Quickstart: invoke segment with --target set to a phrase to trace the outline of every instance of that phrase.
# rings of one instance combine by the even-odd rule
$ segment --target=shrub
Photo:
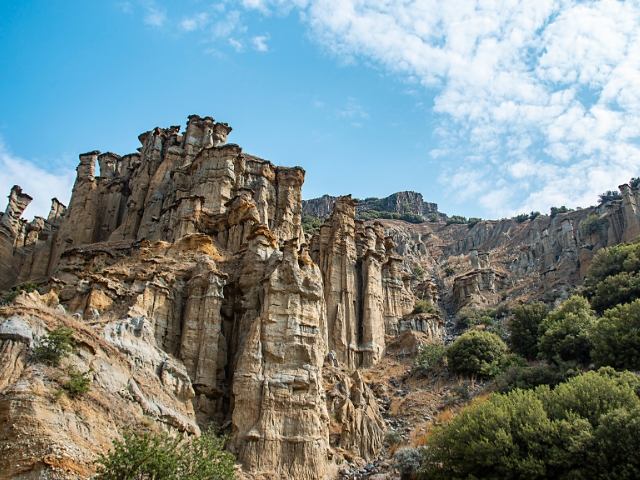
[[[94,369],[92,368],[85,372],[78,371],[73,367],[71,365],[68,369],[69,380],[62,387],[69,392],[73,396],[78,396],[89,392],[91,380],[90,376]]]
[[[478,223],[482,221],[482,218],[474,217],[470,217],[467,223],[469,227],[470,229]]]
[[[37,285],[33,282],[27,282],[23,284],[15,287],[14,287],[6,293],[0,298],[0,305],[8,305],[22,292],[30,293],[38,290]]]
[[[510,333],[510,347],[513,352],[517,353],[530,360],[536,359],[538,352],[538,329],[541,322],[547,315],[549,310],[543,303],[535,302],[529,305],[518,305],[512,309],[513,316],[508,320],[508,326]]]
[[[619,191],[609,190],[610,191],[606,191],[603,193],[598,195],[599,199],[597,204],[601,205],[605,203],[622,199],[622,195]]]
[[[590,308],[588,301],[582,297],[574,295],[562,304],[560,308],[550,313],[540,324],[538,332],[538,346],[541,357],[550,362],[558,363],[560,361],[575,361],[585,365],[590,362],[590,353],[593,347],[590,331],[595,322],[594,312]]]
[[[529,214],[528,214],[524,213],[526,214],[520,214],[515,217],[515,218],[518,223],[522,223],[525,221],[529,220]]]
[[[446,267],[444,271],[446,276],[450,276],[455,274],[456,271],[454,267],[449,267],[451,266],[447,267]]]
[[[419,375],[423,375],[443,365],[445,357],[446,347],[441,343],[431,343],[433,344],[423,345],[420,346],[414,362],[413,372]]]
[[[594,326],[592,336],[595,347],[592,353],[593,359],[596,364],[609,366],[619,369],[640,370],[640,300],[636,300],[630,304],[620,305],[606,311]]]
[[[605,217],[602,218],[596,214],[592,214],[587,216],[580,224],[581,232],[586,236],[602,232],[607,221]]]
[[[434,213],[431,213],[427,215],[427,220],[430,222],[439,222],[440,219],[438,214]]]
[[[414,278],[421,279],[424,277],[425,273],[424,269],[420,266],[418,265],[414,265],[412,268],[412,273],[414,277]]]
[[[412,478],[416,474],[422,463],[425,457],[425,449],[420,447],[414,448],[406,448],[396,451],[393,456],[396,461],[396,467],[400,472],[403,480]]]
[[[216,437],[210,429],[200,436],[185,439],[181,437],[171,438],[167,433],[137,432],[127,428],[123,433],[123,441],[114,441],[112,450],[99,456],[96,480],[161,479],[175,480],[190,479],[200,480],[217,479],[222,480],[235,479],[234,458],[232,454],[224,450],[224,438]]]
[[[538,211],[532,211],[529,216],[529,219],[533,221],[536,218],[542,214]]]
[[[311,234],[315,233],[323,224],[326,217],[317,218],[312,216],[306,215],[302,215],[301,223],[304,233]]]
[[[395,445],[398,445],[403,442],[403,438],[400,432],[392,430],[388,430],[385,434],[383,442],[385,447],[389,448]]]
[[[547,366],[540,366],[526,367],[515,365],[503,371],[495,380],[497,391],[504,393],[517,388],[523,390],[535,388],[542,385],[546,385],[553,387],[565,381],[568,377],[560,369]]]
[[[35,353],[37,361],[52,366],[58,366],[61,359],[66,356],[75,352],[74,346],[76,342],[73,338],[74,329],[62,326],[58,326],[48,334],[43,336],[41,340],[41,345],[35,349]]]
[[[640,177],[632,177],[629,182],[629,186],[633,189],[638,189],[640,186]]]
[[[462,308],[456,315],[456,328],[462,330],[468,329],[481,324],[489,324],[493,323],[494,318],[491,318],[490,313],[482,309],[470,305]]]
[[[468,222],[467,221],[466,217],[457,215],[453,215],[447,219],[446,225],[459,224],[465,224]]]
[[[570,209],[565,206],[560,206],[562,207],[551,207],[550,212],[551,219],[552,218],[554,218],[557,214],[566,213],[567,213],[573,210],[571,209]]]
[[[501,360],[505,357],[507,350],[506,345],[497,335],[487,332],[470,331],[462,335],[451,345],[446,349],[446,354],[450,368],[454,373],[464,375],[472,375],[491,376],[493,372],[492,366],[499,364]]]
[[[628,384],[603,372],[588,372],[558,386],[552,391],[547,387],[539,387],[534,390],[515,390],[505,394],[492,394],[487,401],[464,409],[446,425],[436,428],[430,436],[420,474],[421,479],[485,478],[498,479],[526,478],[531,479],[564,478],[580,478],[625,479],[640,478],[640,457],[635,453],[640,432],[640,400]]]
[[[594,291],[591,299],[591,303],[594,309],[600,313],[607,309],[612,308],[622,303],[628,303],[640,298],[640,277],[635,273],[622,272],[616,275],[609,276],[597,284],[592,291]]]
[[[587,278],[586,285],[593,287],[610,276],[625,272],[631,273],[640,271],[640,243],[633,243],[625,245],[619,245],[599,250],[590,263],[587,270]]]
[[[425,313],[430,314],[435,314],[436,310],[434,306],[429,302],[425,300],[417,300],[413,309],[412,313],[415,314]]]

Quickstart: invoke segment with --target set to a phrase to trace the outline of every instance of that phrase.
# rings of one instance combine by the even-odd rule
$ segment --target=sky
[[[68,202],[80,153],[96,150],[127,154],[140,146],[136,136],[157,126],[185,125],[188,114],[209,115],[234,127],[228,141],[241,145],[244,151],[286,166],[300,165],[307,171],[302,197],[349,194],[359,198],[383,197],[400,190],[416,190],[445,213],[484,218],[501,218],[535,210],[547,213],[551,206],[585,207],[597,203],[597,195],[640,175],[640,1],[500,0],[227,0],[34,1],[0,2],[0,196],[16,183],[34,198],[24,217],[46,216],[52,196]]]

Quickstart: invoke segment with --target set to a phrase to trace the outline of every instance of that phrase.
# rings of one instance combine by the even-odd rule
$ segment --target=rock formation
[[[226,142],[232,128],[211,118],[191,115],[184,132],[178,127],[156,128],[140,135],[138,152],[123,156],[95,151],[81,154],[69,209],[54,199],[49,217],[28,222],[20,217],[32,198],[15,185],[0,221],[0,288],[5,291],[29,281],[37,284],[38,291],[21,295],[10,305],[0,306],[0,468],[0,478],[41,478],[56,469],[67,472],[59,478],[89,478],[97,454],[104,451],[125,424],[148,425],[176,433],[195,434],[213,422],[230,438],[228,446],[248,473],[282,479],[326,479],[340,458],[359,463],[375,461],[381,450],[385,427],[377,400],[360,369],[381,367],[389,344],[403,355],[413,355],[420,344],[445,338],[445,320],[470,303],[488,306],[507,301],[540,298],[550,302],[563,298],[581,282],[589,262],[598,249],[633,239],[640,233],[639,189],[621,185],[622,199],[596,207],[526,220],[483,221],[471,226],[428,222],[413,225],[399,220],[358,221],[356,213],[376,209],[426,216],[439,211],[415,192],[401,192],[386,198],[359,202],[348,196],[302,201],[303,168],[279,167]],[[33,363],[31,354],[46,333],[59,324],[73,327],[79,350],[57,369]],[[92,392],[84,398],[58,397],[59,383],[69,368],[92,371]],[[300,225],[303,213],[327,218],[317,233],[305,236]],[[413,313],[417,298],[426,301],[429,313]]]

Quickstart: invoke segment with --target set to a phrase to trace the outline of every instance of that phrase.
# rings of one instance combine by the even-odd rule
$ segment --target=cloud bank
[[[608,0],[590,1],[549,0],[441,0],[421,1],[395,0],[243,0],[244,8],[267,14],[286,13],[296,8],[314,40],[342,60],[366,60],[419,85],[435,95],[434,111],[440,124],[435,132],[441,146],[430,154],[442,162],[440,182],[456,191],[461,201],[474,201],[494,215],[510,215],[524,211],[545,210],[554,205],[585,206],[595,202],[598,194],[640,173],[640,2]]]

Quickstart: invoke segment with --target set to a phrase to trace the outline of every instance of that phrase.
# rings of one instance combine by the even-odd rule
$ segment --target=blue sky
[[[0,187],[5,192],[16,182],[36,199],[25,215],[45,215],[52,195],[67,202],[79,153],[96,149],[126,154],[138,148],[137,135],[156,126],[184,125],[189,114],[210,115],[233,126],[229,141],[240,144],[244,150],[282,165],[299,165],[307,169],[304,198],[351,193],[356,197],[385,196],[399,190],[417,190],[447,213],[494,218],[565,204],[572,207],[594,205],[598,194],[640,174],[640,5],[639,1],[491,0],[377,0],[99,1],[3,2],[0,6]]]

